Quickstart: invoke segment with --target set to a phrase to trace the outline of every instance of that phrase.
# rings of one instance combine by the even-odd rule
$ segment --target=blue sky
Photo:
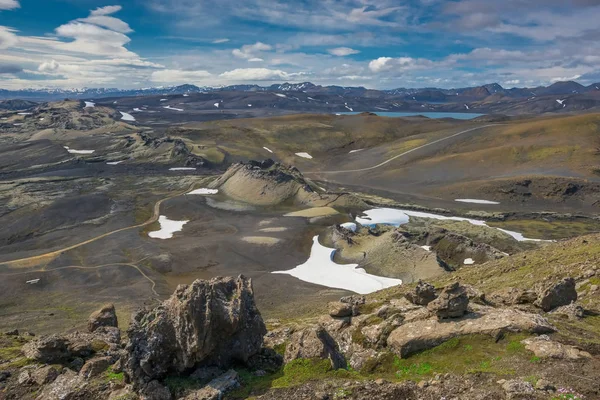
[[[211,86],[245,83],[265,85],[283,81],[379,88],[414,87],[461,87],[497,82],[506,87],[548,84],[561,80],[576,80],[584,84],[600,82],[600,0],[375,0],[222,0],[218,1],[196,0],[0,0],[0,88],[54,87],[69,88],[92,87],[147,87],[188,83]]]

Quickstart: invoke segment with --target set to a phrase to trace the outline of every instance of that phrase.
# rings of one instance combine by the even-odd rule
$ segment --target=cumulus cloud
[[[244,59],[250,59],[257,58],[256,55],[264,52],[272,50],[273,48],[272,46],[261,42],[257,42],[250,45],[245,45],[238,49],[233,49],[232,54],[236,57]]]
[[[341,57],[360,53],[360,51],[347,47],[339,47],[337,48],[329,49],[328,52],[329,53],[336,56],[340,56]]]
[[[289,80],[293,75],[281,70],[276,70],[264,68],[239,68],[233,70],[224,72],[219,75],[221,78],[234,81],[258,81],[281,80]]]
[[[0,0],[0,10],[11,10],[19,8],[20,6],[19,2],[16,0]]]
[[[199,82],[207,79],[212,77],[212,74],[207,71],[202,70],[198,71],[190,71],[171,69],[166,69],[152,72],[150,79],[154,82],[158,83],[175,84],[181,84]]]

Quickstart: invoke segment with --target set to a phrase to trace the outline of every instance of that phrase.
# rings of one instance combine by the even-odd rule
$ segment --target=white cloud
[[[261,62],[265,61],[261,58],[255,57],[256,58],[252,58],[247,61],[249,62]]]
[[[17,36],[14,34],[12,30],[6,27],[2,26],[0,26],[0,49],[6,49],[13,46],[17,44],[18,40]]]
[[[214,44],[218,44],[225,43],[230,41],[230,39],[226,38],[219,38],[221,39],[216,39],[211,42]]]
[[[347,47],[339,47],[337,48],[329,49],[328,52],[333,55],[342,57],[345,56],[356,54],[360,53],[360,51]]]
[[[100,7],[96,9],[91,11],[90,15],[93,16],[103,16],[113,14],[123,9],[122,8],[122,7],[118,5],[112,5],[114,6],[110,6]]]
[[[257,42],[251,45],[245,45],[238,49],[233,49],[232,54],[236,57],[244,59],[248,59],[257,58],[256,55],[260,53],[272,50],[272,46],[261,42]]]
[[[293,75],[281,70],[276,70],[264,68],[239,68],[229,71],[224,72],[218,76],[224,79],[234,81],[258,81],[281,80],[289,80]]]
[[[12,10],[20,7],[20,5],[18,1],[16,0],[0,0],[0,10]]]
[[[152,72],[150,79],[153,82],[159,83],[174,84],[181,84],[199,82],[212,77],[212,74],[206,71],[189,71],[170,69],[161,70]]]

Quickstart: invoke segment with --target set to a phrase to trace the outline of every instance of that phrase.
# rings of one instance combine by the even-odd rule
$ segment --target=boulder
[[[546,358],[576,360],[586,358],[592,358],[591,354],[569,345],[565,345],[552,340],[546,335],[542,335],[538,337],[529,338],[522,341],[526,349],[533,352],[537,357]]]
[[[32,374],[32,380],[37,384],[41,386],[52,382],[60,375],[60,371],[56,367],[52,366],[46,366],[35,370]]]
[[[537,295],[535,291],[509,287],[498,290],[490,295],[490,299],[494,304],[508,305],[529,304],[533,304],[537,299]]]
[[[13,329],[15,330],[12,330],[5,332],[5,335],[8,336],[19,336],[19,330],[17,329]]]
[[[190,285],[180,285],[170,298],[152,310],[140,312],[134,317],[128,332],[129,340],[126,349],[128,354],[125,369],[126,373],[134,382],[141,383],[162,378],[169,372],[182,372],[191,368],[204,365],[228,366],[235,361],[246,363],[249,358],[261,350],[266,329],[263,320],[255,304],[251,280],[241,276],[237,278],[215,278],[209,281],[197,280]]]
[[[229,371],[208,383],[205,387],[190,394],[183,399],[185,400],[221,400],[226,393],[236,388],[240,385],[237,372],[233,370],[229,370]]]
[[[51,384],[44,386],[38,398],[45,400],[74,400],[80,396],[81,396],[81,391],[86,385],[84,379],[76,373],[68,369],[64,373],[58,376]]]
[[[437,295],[434,286],[419,279],[418,283],[414,289],[406,294],[405,296],[407,300],[416,305],[426,306],[432,301],[436,299]]]
[[[284,359],[285,363],[301,358],[306,359],[312,359],[316,358],[325,359],[329,359],[333,368],[338,369],[346,367],[346,362],[344,357],[339,350],[338,345],[328,332],[322,326],[308,328],[297,332],[291,335],[290,340],[286,348]]]
[[[71,357],[71,354],[69,350],[69,341],[64,337],[57,335],[51,335],[30,342],[24,345],[22,349],[23,352],[26,357],[47,364],[63,362]]]
[[[564,306],[559,307],[551,311],[555,314],[565,315],[568,319],[572,320],[576,320],[584,318],[585,314],[585,310],[582,306],[575,303],[571,303],[571,304]]]
[[[32,382],[32,378],[30,370],[27,369],[23,369],[19,374],[17,378],[17,381],[19,385],[24,385],[28,384]]]
[[[490,308],[478,314],[468,315],[458,319],[447,322],[433,318],[405,323],[391,332],[387,339],[388,348],[402,358],[417,352],[435,347],[455,337],[477,334],[486,334],[494,337],[500,332],[526,332],[540,334],[555,332],[555,328],[542,316],[513,309],[496,309]]]
[[[79,372],[80,375],[87,379],[95,377],[106,371],[113,363],[112,357],[97,357],[89,360],[85,363]]]
[[[152,380],[144,386],[140,392],[141,398],[143,400],[171,400],[172,398],[171,393],[167,387],[161,384],[156,380]]]
[[[534,304],[538,307],[547,312],[561,306],[568,305],[577,300],[576,283],[573,278],[565,278],[558,282],[546,285],[540,287],[537,292],[537,299]]]
[[[457,282],[445,287],[439,297],[432,301],[427,306],[428,310],[436,314],[439,319],[456,318],[463,316],[467,311],[469,300],[466,289]]]
[[[535,389],[531,383],[516,379],[512,380],[509,380],[502,383],[502,387],[506,394],[506,400],[524,398],[522,399],[531,398],[532,393],[535,393]]]
[[[339,302],[330,302],[328,305],[329,315],[334,318],[342,318],[349,317],[353,315],[353,308],[351,304]]]
[[[9,377],[10,379],[11,373],[9,371],[0,371],[0,383],[6,381]]]
[[[101,307],[103,308],[96,311],[90,315],[87,326],[89,332],[93,332],[100,327],[118,327],[118,322],[114,304],[108,304]]]

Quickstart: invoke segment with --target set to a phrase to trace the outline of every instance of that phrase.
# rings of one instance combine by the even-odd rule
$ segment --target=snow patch
[[[275,95],[282,98],[287,98],[287,96],[283,94],[275,93],[273,94]]]
[[[218,189],[200,188],[187,193],[189,195],[209,195],[216,194],[218,193]]]
[[[273,151],[266,147],[264,147],[262,148],[271,153],[273,153]]]
[[[431,246],[425,245],[423,246],[419,246],[423,249],[429,252],[431,252]]]
[[[123,160],[121,161],[108,162],[105,164],[110,165],[118,165],[124,162]]]
[[[219,108],[220,104],[217,102],[213,104],[215,105],[214,106],[217,108]]]
[[[501,204],[498,202],[486,200],[476,199],[455,199],[456,202],[470,203],[479,204],[485,204],[496,205]]]
[[[135,121],[135,119],[131,114],[124,112],[120,112],[122,116],[122,118],[121,119],[125,121]]]
[[[169,168],[170,171],[187,171],[196,170],[196,168],[190,167],[175,167],[173,168]]]
[[[365,149],[355,149],[357,150],[353,150],[349,151],[349,155],[350,154],[362,151],[363,150]]]
[[[466,265],[471,265],[475,264],[474,260],[472,258],[468,258],[464,260],[463,264]]]
[[[24,116],[28,115],[30,115],[33,113],[27,112],[20,112],[16,114]]]
[[[284,271],[275,271],[274,274],[285,274],[293,276],[303,281],[321,285],[328,287],[349,290],[361,294],[366,294],[402,284],[400,279],[387,278],[369,274],[363,268],[357,268],[359,264],[352,264],[340,265],[332,261],[335,249],[328,248],[320,244],[318,240],[318,236],[314,236],[310,256],[306,262],[290,270]]]
[[[160,99],[160,102],[163,102],[169,100],[167,99]]]
[[[294,153],[298,156],[303,158],[312,159],[313,157],[309,154],[305,152],[302,152],[298,153]]]
[[[185,110],[183,109],[177,108],[169,106],[164,106],[163,108],[165,109],[177,111],[181,112]]]
[[[179,221],[171,220],[166,217],[161,215],[158,220],[161,229],[158,231],[149,232],[148,235],[149,237],[159,239],[169,239],[173,237],[173,233],[178,232],[182,230],[183,226],[189,222],[189,220],[183,221]]]
[[[69,153],[74,154],[92,154],[96,151],[94,150],[79,150],[71,149],[67,146],[64,146],[64,147]]]
[[[341,226],[354,232],[357,230],[357,224],[352,222],[347,222],[349,223],[344,223],[339,226]]]
[[[93,108],[95,107],[95,103],[93,102],[85,101],[84,104],[85,102],[85,107],[83,108]]]

